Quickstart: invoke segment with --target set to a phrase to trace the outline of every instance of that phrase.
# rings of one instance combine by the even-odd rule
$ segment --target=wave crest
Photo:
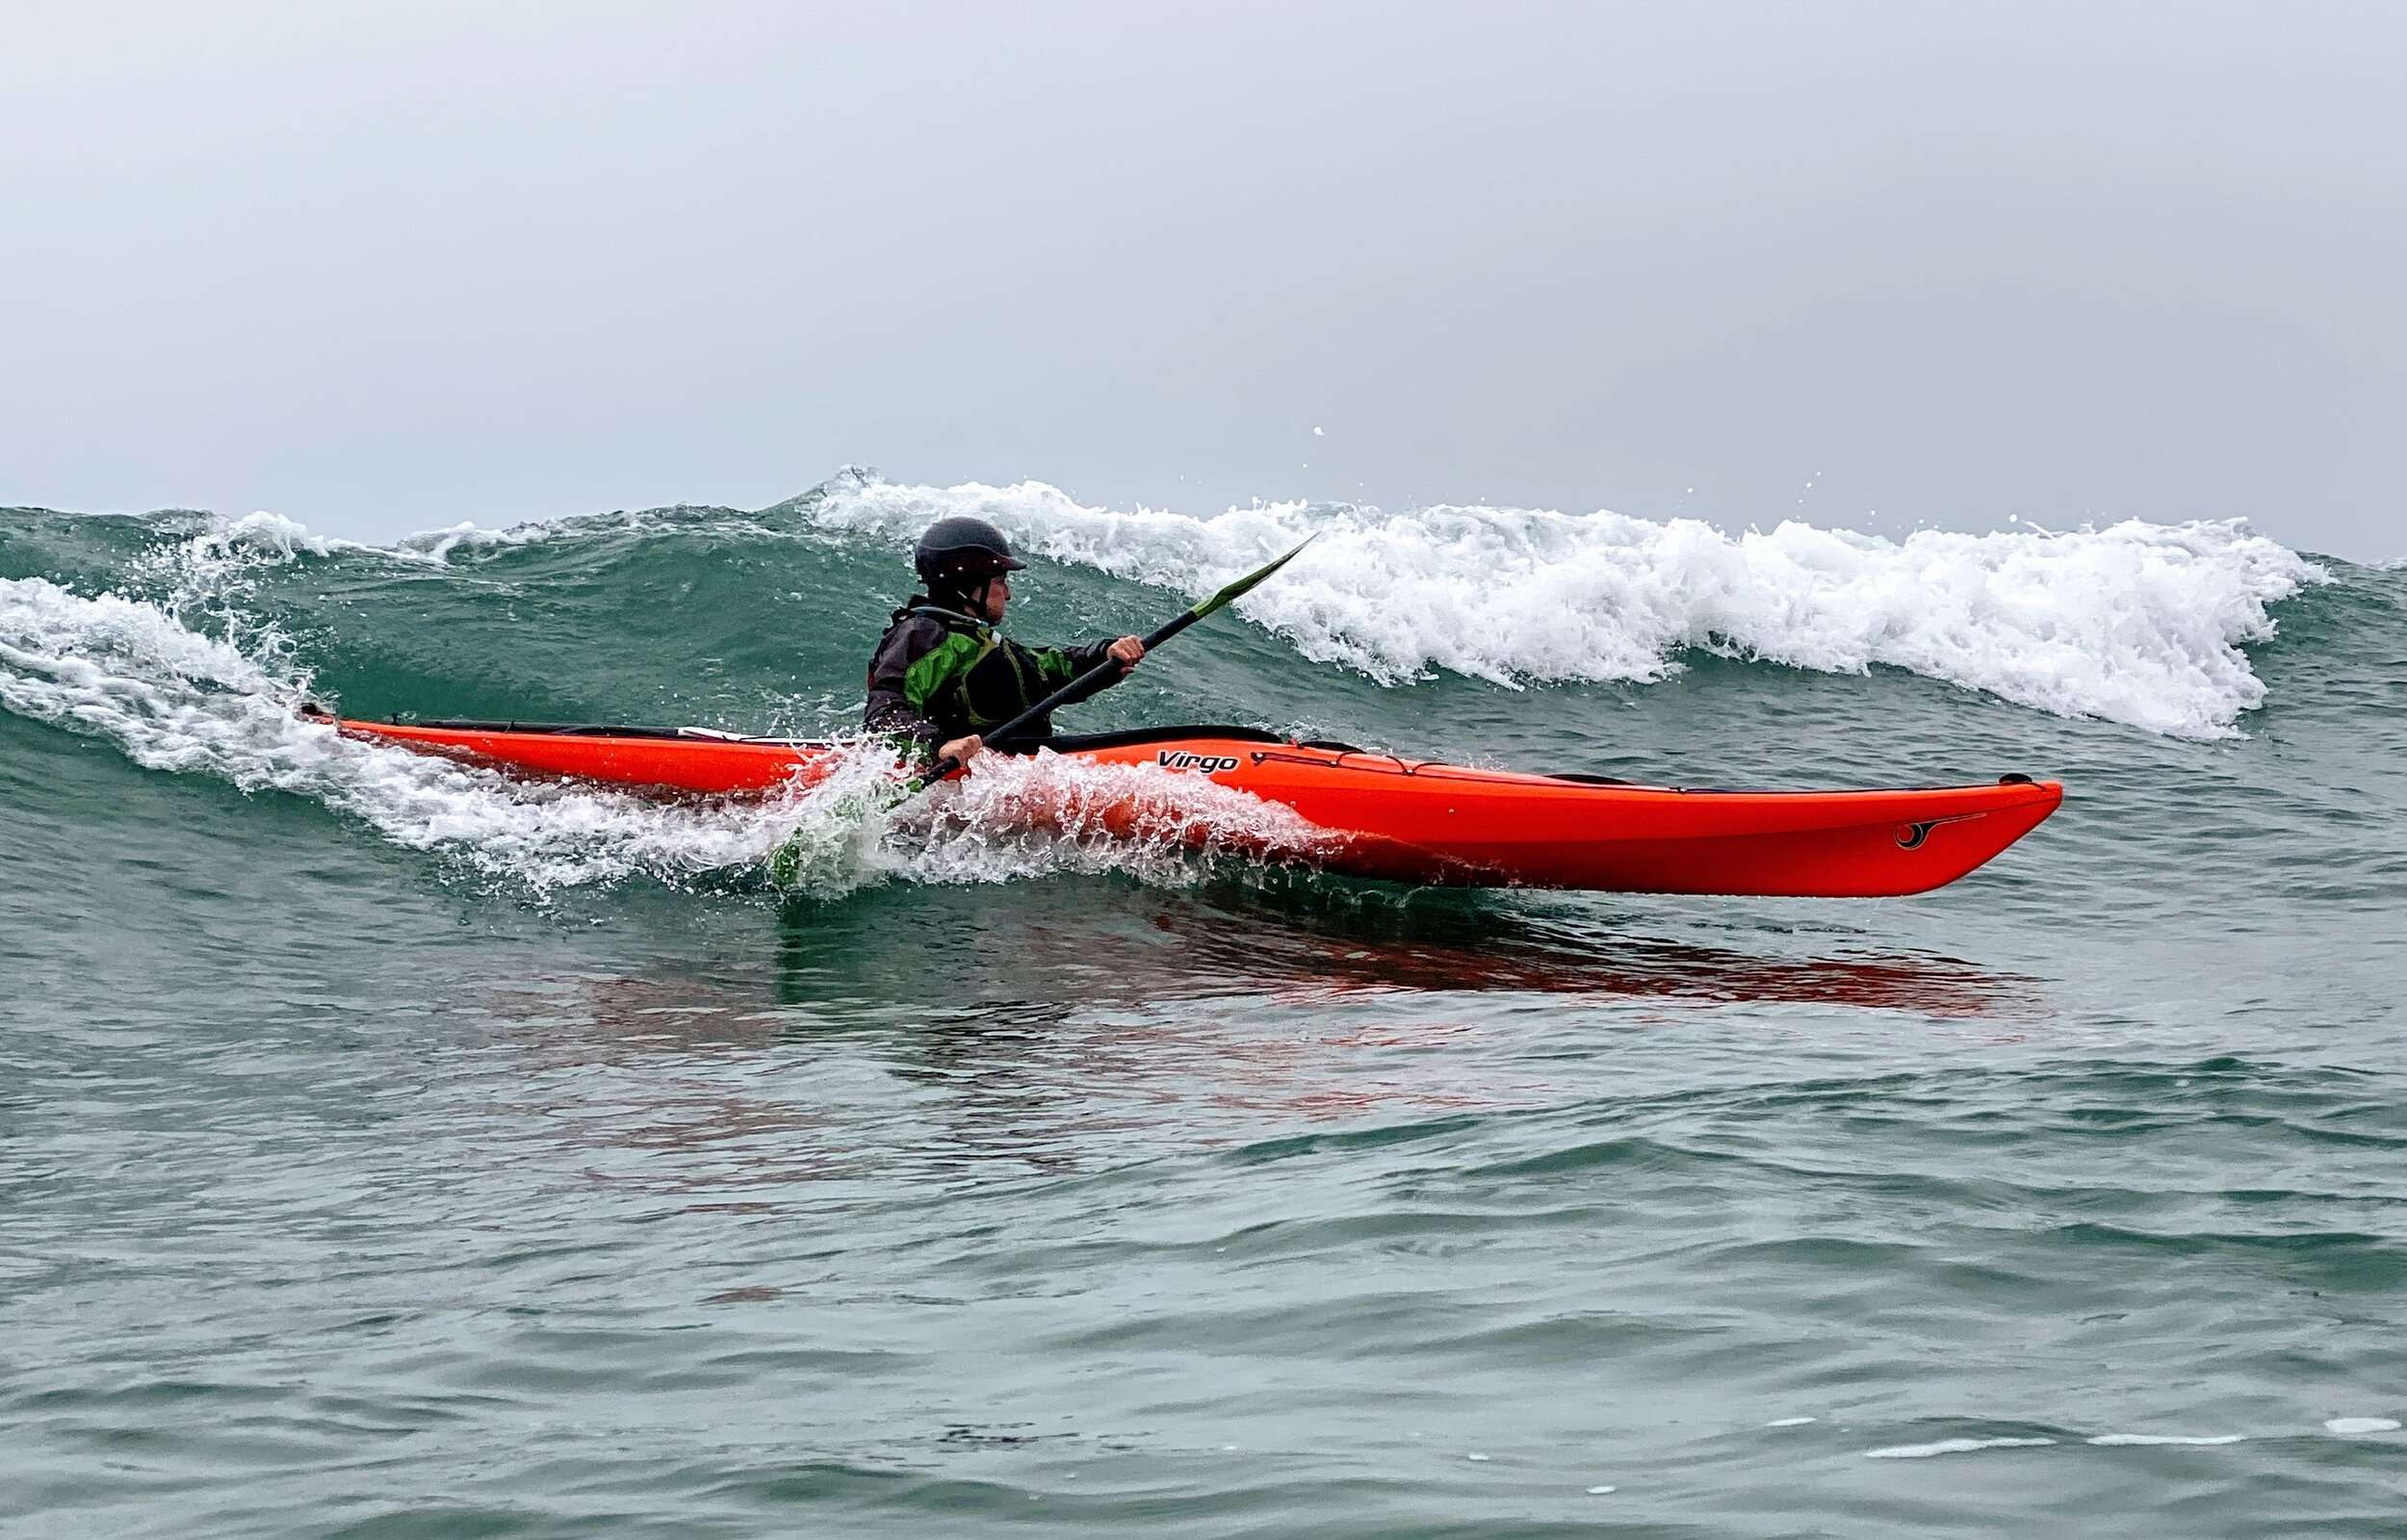
[[[2178,736],[2221,736],[2266,693],[2240,647],[2274,633],[2268,606],[2327,576],[2313,563],[2231,521],[2161,526],[2134,521],[2060,534],[2032,529],[1976,534],[1922,529],[1900,540],[1794,522],[1733,535],[1697,521],[1446,505],[1397,513],[1359,507],[1270,502],[1204,518],[1160,510],[1090,508],[1045,483],[924,488],[847,476],[782,506],[814,526],[907,543],[933,518],[966,512],[992,519],[1036,554],[1189,593],[1203,593],[1314,532],[1313,550],[1237,607],[1314,659],[1349,665],[1388,685],[1445,669],[1513,687],[1546,680],[1651,681],[1677,672],[1683,649],[1845,674],[1889,665],[2061,715],[2098,717]]]

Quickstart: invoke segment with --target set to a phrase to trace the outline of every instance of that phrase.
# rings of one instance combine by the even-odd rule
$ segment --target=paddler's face
[[[990,623],[999,623],[1003,617],[1005,607],[1011,596],[1011,592],[1007,576],[998,575],[988,581],[980,601],[980,608],[983,618]]]

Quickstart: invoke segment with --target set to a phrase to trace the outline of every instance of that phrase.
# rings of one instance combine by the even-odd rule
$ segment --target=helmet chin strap
[[[991,574],[971,583],[946,583],[940,589],[935,583],[930,585],[930,598],[940,600],[958,600],[960,612],[986,624],[994,624],[987,611],[987,599],[996,576]]]

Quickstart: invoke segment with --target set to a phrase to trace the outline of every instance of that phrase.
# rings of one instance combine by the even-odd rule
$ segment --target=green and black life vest
[[[990,730],[1015,717],[1100,660],[1108,642],[1070,649],[1026,647],[971,616],[919,599],[894,616],[870,663],[865,725],[871,731],[902,732],[930,744]],[[1033,724],[1019,736],[1039,740],[1050,733],[1049,719]]]

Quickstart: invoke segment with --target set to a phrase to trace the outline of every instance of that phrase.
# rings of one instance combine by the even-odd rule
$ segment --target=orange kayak
[[[1702,790],[1447,765],[1228,726],[1195,726],[1056,738],[1047,748],[1076,759],[1202,777],[1290,809],[1329,836],[1307,858],[1335,872],[1416,883],[1722,895],[1872,897],[1924,892],[1973,872],[2048,817],[2062,802],[2061,784],[2010,775],[1994,783],[1925,788],[1826,791]],[[837,752],[822,742],[733,736],[705,730],[436,721],[414,724],[340,720],[345,734],[541,775],[710,795],[760,794],[816,782]]]

